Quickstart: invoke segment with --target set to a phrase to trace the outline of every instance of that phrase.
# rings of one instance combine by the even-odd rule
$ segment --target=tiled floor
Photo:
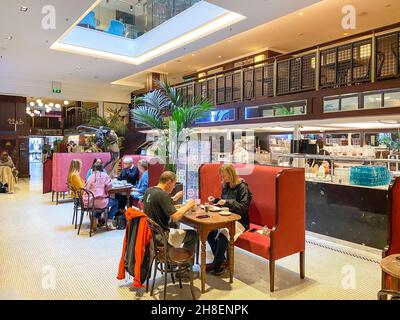
[[[89,239],[87,229],[83,230],[79,237],[71,224],[71,203],[63,204],[57,206],[51,203],[51,194],[41,195],[40,178],[32,181],[19,181],[15,195],[0,194],[0,299],[153,299],[141,289],[132,289],[131,282],[117,281],[116,276],[122,245],[123,231],[101,232]],[[268,262],[239,249],[235,250],[235,270],[234,283],[230,286],[227,273],[220,278],[208,274],[205,294],[200,293],[200,279],[195,279],[196,295],[198,299],[376,299],[376,294],[380,287],[379,252],[360,250],[317,238],[309,233],[306,251],[306,280],[299,279],[298,255],[288,257],[277,262],[276,277],[276,291],[270,295],[269,290]],[[170,283],[168,287],[168,299],[190,299],[189,283],[185,282],[183,289]],[[162,281],[157,281],[155,298],[159,299],[163,288]]]

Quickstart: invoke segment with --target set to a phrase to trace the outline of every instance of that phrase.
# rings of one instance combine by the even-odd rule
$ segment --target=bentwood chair
[[[151,268],[154,261],[154,271],[150,296],[154,295],[153,294],[157,271],[160,271],[164,276],[164,300],[166,299],[167,279],[169,273],[174,284],[174,273],[179,280],[179,285],[182,289],[182,274],[189,270],[190,288],[192,297],[195,301],[194,287],[193,286],[193,275],[194,253],[185,248],[177,248],[171,247],[168,243],[168,236],[160,226],[151,219],[147,217],[148,226],[152,232],[153,250],[153,258],[151,263],[149,266],[149,275],[147,278],[147,289],[148,287],[148,280],[151,276]]]
[[[77,222],[79,206],[79,191],[69,184],[67,184],[68,188],[73,200],[73,210],[72,225],[76,224],[75,225],[75,230],[77,227]]]
[[[77,234],[79,235],[85,212],[88,213],[90,222],[89,236],[92,237],[91,236],[93,232],[93,221],[95,218],[95,213],[98,212],[104,213],[106,218],[105,217],[106,221],[105,225],[108,231],[107,222],[108,214],[108,210],[109,212],[108,206],[104,208],[95,208],[95,204],[94,203],[95,199],[94,194],[90,191],[84,188],[79,190],[78,195],[79,193],[79,205],[81,212],[80,221]]]

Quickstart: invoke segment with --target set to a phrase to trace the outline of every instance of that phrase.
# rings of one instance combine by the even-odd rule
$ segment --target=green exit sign
[[[52,92],[55,93],[61,93],[61,82],[52,81]]]

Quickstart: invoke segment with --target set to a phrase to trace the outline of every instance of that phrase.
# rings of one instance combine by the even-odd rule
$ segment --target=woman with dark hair
[[[108,219],[112,220],[113,219],[118,208],[118,201],[114,198],[110,197],[108,192],[112,187],[112,183],[111,178],[103,171],[104,169],[101,163],[95,163],[93,167],[93,171],[86,183],[85,188],[93,193],[94,197],[94,205],[95,209],[103,209],[107,207],[110,207],[108,218],[106,222],[109,229],[115,229],[111,221],[108,221]],[[94,218],[93,226],[93,230],[96,230],[97,224]],[[83,200],[85,203],[89,203],[92,200],[87,198]],[[99,218],[100,214],[96,214],[96,218]]]
[[[222,180],[222,189],[221,198],[215,198],[211,196],[207,199],[216,205],[229,208],[230,212],[238,214],[241,216],[241,220],[236,222],[234,239],[236,240],[244,231],[248,229],[250,224],[248,212],[252,196],[247,183],[237,175],[236,171],[232,164],[225,164],[220,169],[220,173]],[[211,231],[207,239],[214,255],[214,260],[211,264],[207,264],[206,269],[208,271],[214,270],[214,274],[218,275],[222,274],[227,265],[226,262],[226,254],[229,244],[229,232],[227,228]]]
[[[93,160],[92,166],[88,171],[86,175],[86,181],[88,180],[91,175],[93,171],[93,168],[96,163],[98,163],[102,165],[103,163],[101,159],[99,158],[97,158]],[[106,171],[103,167],[103,172],[107,173],[106,172]]]

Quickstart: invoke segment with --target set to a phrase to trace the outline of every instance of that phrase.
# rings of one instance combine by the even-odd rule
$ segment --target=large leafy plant
[[[192,132],[191,128],[197,119],[205,116],[206,112],[211,111],[212,105],[206,99],[198,97],[193,98],[186,102],[180,93],[166,82],[161,82],[160,88],[146,94],[142,97],[134,99],[133,102],[136,106],[132,111],[132,115],[135,122],[143,125],[152,129],[158,130],[160,137],[158,140],[157,151],[158,155],[165,162],[167,170],[175,172],[177,167],[179,149],[186,139]]]

